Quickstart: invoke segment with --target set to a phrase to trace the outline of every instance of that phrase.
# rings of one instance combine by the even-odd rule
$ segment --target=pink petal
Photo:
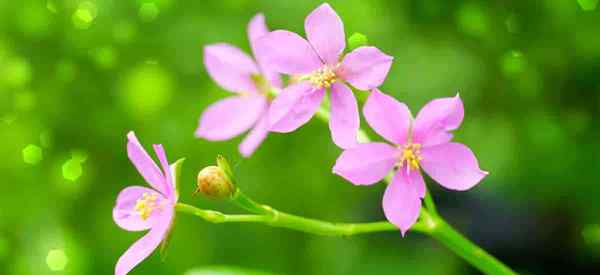
[[[259,120],[254,127],[244,139],[242,143],[239,146],[239,150],[244,157],[250,157],[267,136],[268,134],[268,118],[266,114],[264,114]],[[265,109],[265,113],[268,111]]]
[[[432,100],[423,107],[418,114],[414,122],[413,133],[414,141],[423,145],[424,146],[431,146],[449,142],[452,138],[453,135],[448,132],[458,128],[462,122],[464,114],[463,104],[458,94],[457,96],[450,98],[443,98]]]
[[[309,121],[318,109],[325,93],[324,89],[315,90],[309,82],[301,82],[285,88],[273,101],[269,110],[269,130],[271,131],[284,133],[291,132],[295,130]]]
[[[208,45],[204,49],[204,64],[208,73],[222,88],[226,90],[240,93],[245,92],[256,92],[256,87],[251,75],[260,74],[258,69],[252,58],[238,48],[224,43]]]
[[[134,132],[129,132],[127,136],[128,140],[127,148],[128,154],[129,159],[134,165],[138,171],[149,185],[155,189],[163,194],[167,194],[166,182],[163,175],[155,163],[142,146],[136,136]]]
[[[370,90],[379,87],[384,82],[392,64],[393,58],[374,47],[360,47],[346,55],[338,72],[341,77],[358,89],[363,90]]]
[[[482,171],[479,167],[478,161],[472,151],[464,145],[459,143],[447,143],[421,149],[421,155],[423,159],[420,163],[427,174],[441,185],[449,189],[463,191],[471,188],[480,182],[489,172]]]
[[[138,186],[131,186],[122,190],[119,194],[117,198],[116,204],[113,210],[113,219],[118,226],[127,231],[139,231],[146,230],[152,227],[152,226],[160,216],[158,212],[154,213],[144,221],[134,209],[137,202],[143,195],[145,193],[158,196],[159,200],[167,200],[163,195],[152,189]]]
[[[212,141],[223,140],[227,140],[244,132],[254,125],[262,113],[267,103],[265,97],[257,95],[255,96],[239,96],[226,98],[211,105],[205,110],[200,119],[199,126],[195,133],[196,136]]]
[[[248,36],[252,50],[262,73],[269,81],[271,85],[278,88],[282,88],[283,84],[280,75],[274,71],[270,69],[268,65],[264,62],[264,58],[257,54],[258,52],[258,46],[256,41],[263,36],[269,33],[269,30],[266,24],[264,15],[259,13],[252,18],[248,26]]]
[[[346,150],[339,156],[333,169],[333,173],[341,176],[355,185],[371,185],[383,179],[392,169],[397,160],[398,149],[385,143],[365,143]]]
[[[331,88],[331,115],[329,125],[334,143],[341,148],[345,149],[353,147],[357,144],[357,133],[360,126],[360,120],[358,110],[357,102],[355,97],[351,90],[343,83],[334,83]]]
[[[171,225],[173,214],[173,208],[168,208],[147,234],[133,244],[118,260],[115,270],[115,275],[125,275],[131,271],[136,266],[150,255],[160,244],[165,237]]]
[[[330,65],[337,65],[339,58],[345,47],[345,39],[344,26],[342,21],[335,11],[331,7],[329,4],[325,3],[320,6],[308,15],[305,21],[305,29],[308,40],[324,62]]]
[[[398,145],[402,145],[406,143],[410,127],[411,119],[411,115],[410,111],[406,105],[398,101],[392,97],[383,93],[377,89],[373,89],[363,108],[363,113],[367,122],[375,132],[389,141]]]
[[[254,52],[256,50],[256,46],[255,41],[265,35],[269,33],[269,30],[266,24],[264,15],[260,13],[254,16],[250,21],[248,25],[248,36],[251,46]]]
[[[424,198],[425,197],[426,189],[426,185],[423,177],[419,169],[415,171],[410,171],[407,175],[407,180],[411,183],[409,184],[413,184],[416,191],[420,198]]]
[[[403,236],[417,220],[420,214],[421,204],[420,198],[415,186],[410,180],[404,169],[400,169],[398,173],[394,177],[391,184],[387,186],[382,203],[385,216],[389,221],[400,229]]]
[[[281,73],[292,74],[304,74],[309,73],[321,67],[323,64],[319,57],[308,42],[297,34],[288,31],[278,30],[263,36],[256,41],[256,55],[260,56],[265,65],[274,70]]]
[[[153,145],[154,150],[157,156],[162,167],[165,178],[165,182],[167,187],[166,193],[166,197],[171,199],[174,204],[178,199],[174,196],[176,194],[170,167],[163,145]]]

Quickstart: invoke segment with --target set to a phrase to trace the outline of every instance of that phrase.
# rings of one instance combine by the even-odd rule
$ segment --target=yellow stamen
[[[158,208],[159,206],[157,202],[158,198],[157,194],[154,194],[144,193],[141,198],[137,200],[134,209],[143,220],[147,220],[150,217],[154,210]]]
[[[333,84],[337,81],[337,77],[335,72],[329,66],[325,66],[313,72],[309,77],[310,82],[316,87],[320,89],[323,88],[330,88],[332,84]]]
[[[408,166],[408,170],[418,170],[420,167],[420,161],[423,159],[420,152],[421,146],[420,144],[414,144],[410,143],[402,147],[403,150],[399,161],[397,165],[400,169],[402,167],[406,164]]]

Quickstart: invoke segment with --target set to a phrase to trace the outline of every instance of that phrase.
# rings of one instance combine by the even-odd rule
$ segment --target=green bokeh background
[[[246,24],[255,13],[264,12],[271,27],[303,32],[303,19],[320,1],[48,0],[0,1],[0,274],[14,275],[75,274],[111,274],[119,255],[142,234],[123,231],[113,223],[111,213],[117,193],[125,186],[144,183],[126,157],[125,134],[133,129],[148,149],[151,143],[163,143],[171,160],[186,156],[181,189],[183,202],[236,214],[238,210],[228,205],[191,196],[198,170],[213,163],[216,154],[225,154],[236,167],[242,189],[257,200],[292,213],[335,221],[371,221],[384,219],[380,204],[384,186],[356,187],[331,174],[331,168],[340,151],[330,140],[327,126],[315,120],[290,135],[272,134],[251,159],[242,159],[236,151],[240,138],[225,142],[207,142],[193,137],[199,115],[210,103],[230,95],[211,82],[202,65],[202,45],[226,41],[248,51]],[[598,115],[600,104],[600,11],[595,0],[496,1],[394,0],[331,0],[332,4],[344,21],[347,35],[360,31],[375,45],[396,58],[382,89],[417,110],[432,98],[462,94],[467,115],[456,139],[472,147],[484,169],[492,174],[469,192],[450,192],[429,184],[442,214],[467,236],[523,274],[593,274],[600,271],[600,132]],[[478,274],[466,263],[432,240],[413,232],[403,239],[397,232],[342,238],[321,237],[253,224],[213,225],[189,216],[179,215],[165,262],[155,253],[131,274],[245,274],[243,268],[279,274]],[[200,271],[208,266],[220,266],[220,272]]]

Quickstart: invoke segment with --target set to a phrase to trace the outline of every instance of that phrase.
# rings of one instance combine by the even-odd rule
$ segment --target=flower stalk
[[[254,214],[230,215],[216,211],[197,208],[188,204],[180,203],[176,205],[176,211],[199,217],[206,221],[213,223],[258,223],[273,227],[285,228],[306,233],[324,236],[341,237],[372,233],[398,231],[396,226],[386,221],[359,223],[337,223],[299,216],[283,212],[266,205],[255,202],[238,189],[231,199],[232,203]],[[411,227],[411,231],[429,235],[443,244],[456,254],[484,273],[494,275],[515,275],[515,272],[481,248],[469,240],[457,231],[438,215],[427,208],[433,206],[433,200],[429,199],[429,203],[422,209],[419,221]]]
[[[259,206],[263,210],[254,209],[258,212],[263,212],[263,214],[237,215],[228,215],[217,211],[201,209],[195,207],[187,204],[179,203],[176,206],[177,211],[199,217],[206,221],[213,223],[240,223],[244,222],[261,223],[268,226],[284,228],[307,233],[324,236],[349,236],[370,233],[390,231],[397,231],[397,228],[392,224],[386,221],[362,223],[336,223],[315,219],[307,218],[283,212],[264,205]],[[418,223],[411,229],[418,232],[424,232],[428,230],[425,225]]]

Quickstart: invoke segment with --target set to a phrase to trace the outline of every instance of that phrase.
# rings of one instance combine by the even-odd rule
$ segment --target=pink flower
[[[252,128],[250,132],[240,145],[239,149],[242,155],[246,157],[250,156],[268,135],[267,117],[270,99],[269,94],[271,88],[282,88],[282,82],[279,74],[272,71],[257,52],[256,40],[268,32],[263,14],[258,14],[250,22],[248,28],[248,36],[253,51],[257,59],[256,62],[249,56],[236,47],[224,43],[209,45],[204,48],[204,64],[210,76],[224,89],[236,93],[236,95],[217,102],[208,107],[201,116],[195,135],[212,141],[228,140],[243,133]]]
[[[383,53],[375,47],[360,47],[345,56],[340,63],[340,58],[346,46],[344,28],[343,24],[336,12],[327,4],[323,4],[311,13],[305,20],[305,29],[308,41],[293,32],[281,30],[274,31],[260,38],[257,43],[257,52],[264,57],[265,63],[278,72],[293,75],[299,75],[303,81],[289,86],[274,100],[269,111],[269,127],[270,131],[287,133],[295,130],[310,120],[317,110],[324,97],[326,89],[330,89],[331,115],[329,124],[333,141],[342,148],[348,148],[357,144],[357,134],[359,127],[359,117],[357,103],[352,91],[345,83],[346,82],[361,90],[370,90],[381,85],[390,69],[393,58]]]
[[[142,176],[152,188],[137,186],[131,186],[126,188],[119,193],[113,213],[113,219],[118,226],[128,231],[137,231],[150,230],[147,234],[132,245],[118,260],[115,270],[115,275],[125,275],[153,252],[167,236],[174,218],[174,208],[179,198],[175,187],[176,182],[173,176],[162,145],[154,145],[154,150],[160,162],[162,170],[158,167],[141,145],[134,133],[130,132],[127,136],[128,140],[127,149],[129,158]]]
[[[336,162],[332,171],[356,185],[370,185],[379,181],[393,170],[395,174],[391,183],[386,189],[383,199],[383,210],[388,220],[401,229],[403,235],[417,220],[421,207],[421,201],[426,191],[425,183],[420,171],[421,167],[432,178],[444,187],[453,190],[467,190],[479,183],[488,173],[480,170],[478,162],[472,151],[463,144],[451,142],[453,136],[450,132],[460,127],[464,114],[463,105],[460,97],[436,99],[425,105],[414,120],[407,106],[384,94],[377,90],[373,90],[364,107],[363,113],[370,126],[380,135],[394,145],[380,142],[366,143],[344,151]]]

